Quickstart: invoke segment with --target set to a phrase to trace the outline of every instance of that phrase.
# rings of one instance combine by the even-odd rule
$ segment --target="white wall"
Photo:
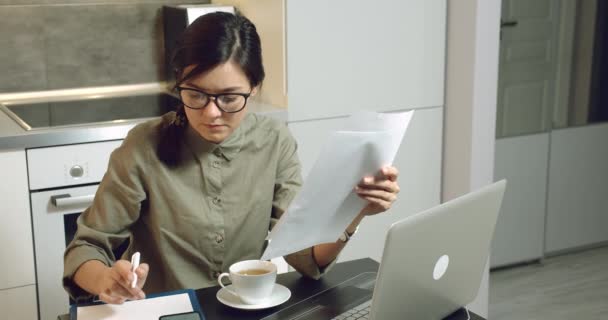
[[[444,140],[444,150],[442,200],[446,201],[493,182],[496,100],[498,76],[499,39],[499,29],[501,2],[497,0],[461,0],[457,4],[453,1],[448,2],[447,35],[446,90]],[[486,271],[477,299],[470,305],[470,309],[487,318],[488,300],[488,272]]]

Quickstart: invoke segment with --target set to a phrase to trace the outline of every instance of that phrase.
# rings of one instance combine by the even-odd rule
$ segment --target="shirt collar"
[[[196,156],[200,156],[204,154],[213,153],[219,156],[222,156],[230,161],[239,153],[244,141],[244,127],[249,122],[250,114],[247,114],[239,125],[225,140],[218,144],[207,141],[188,123],[185,135],[186,142],[192,149]]]

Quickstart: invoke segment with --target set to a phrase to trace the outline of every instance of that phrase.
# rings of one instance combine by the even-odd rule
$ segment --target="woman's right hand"
[[[143,263],[135,270],[138,280],[135,288],[131,288],[133,277],[133,273],[131,270],[131,263],[126,260],[119,260],[111,267],[105,267],[101,273],[102,275],[98,279],[97,290],[100,300],[110,304],[121,304],[127,300],[136,300],[145,298],[145,294],[142,290],[148,274],[149,268],[148,264]]]

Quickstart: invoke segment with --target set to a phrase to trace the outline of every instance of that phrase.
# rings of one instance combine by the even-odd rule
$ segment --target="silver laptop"
[[[478,292],[488,256],[494,230],[507,181],[503,180],[409,217],[393,224],[388,231],[381,263],[378,273],[363,273],[328,291],[265,318],[271,320],[296,319],[300,320],[317,319],[362,319],[385,320],[403,319],[422,320],[440,320],[453,313],[474,300]]]
[[[370,319],[441,319],[474,300],[480,287],[507,181],[503,180],[395,223],[389,229],[372,300],[370,314]]]

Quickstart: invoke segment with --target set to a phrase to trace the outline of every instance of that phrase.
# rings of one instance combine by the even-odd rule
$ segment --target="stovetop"
[[[147,94],[116,97],[105,97],[96,99],[35,103],[2,105],[2,109],[21,126],[27,131],[62,126],[86,125],[156,117],[173,110],[179,103],[178,99],[167,93]]]

